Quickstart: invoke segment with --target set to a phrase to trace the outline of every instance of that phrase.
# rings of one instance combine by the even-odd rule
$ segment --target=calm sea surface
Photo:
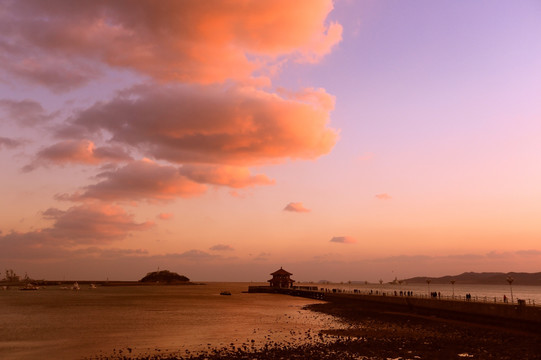
[[[164,353],[180,353],[205,350],[209,347],[223,347],[247,343],[261,346],[271,340],[280,342],[300,340],[306,332],[346,326],[330,317],[302,310],[302,306],[319,301],[281,295],[241,293],[247,290],[249,283],[209,283],[205,285],[132,287],[100,287],[93,289],[84,284],[79,291],[64,290],[59,287],[49,287],[35,291],[20,291],[14,288],[6,291],[0,290],[0,359],[77,359],[122,352],[128,355]],[[371,290],[393,295],[395,291],[413,291],[415,295],[424,296],[430,291],[440,292],[443,297],[451,297],[453,293],[452,285],[419,284],[385,285],[330,284],[317,286],[367,293]],[[479,301],[502,301],[504,295],[510,298],[510,287],[506,285],[454,285],[455,298],[469,294]],[[528,304],[541,305],[541,286],[513,286],[514,299],[525,299]],[[223,290],[231,291],[231,296],[218,295]]]
[[[101,287],[93,289],[84,284],[79,291],[66,290],[59,287],[48,287],[34,291],[20,291],[14,288],[6,291],[0,290],[0,359],[72,359],[111,354],[120,350],[125,354],[142,354],[156,353],[158,348],[162,352],[177,352],[205,350],[208,346],[221,347],[254,341],[254,345],[263,345],[271,336],[274,341],[287,341],[309,330],[314,331],[341,326],[330,317],[302,310],[302,306],[319,301],[271,294],[249,294],[241,292],[247,290],[249,283],[210,283],[206,285],[160,286]],[[230,291],[232,296],[220,296],[222,290]]]

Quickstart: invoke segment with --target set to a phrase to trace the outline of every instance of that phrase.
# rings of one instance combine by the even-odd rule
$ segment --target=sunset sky
[[[280,265],[292,273],[295,280],[391,280],[397,277],[454,275],[467,271],[541,272],[541,3],[537,1],[386,1],[320,0],[172,1],[80,1],[0,0],[0,269],[9,268],[32,277],[50,279],[135,280],[156,269],[168,269],[202,281],[266,281]]]

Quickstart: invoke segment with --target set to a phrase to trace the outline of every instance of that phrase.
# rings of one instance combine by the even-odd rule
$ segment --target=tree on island
[[[6,269],[4,278],[0,280],[0,281],[4,282],[17,283],[25,282],[26,283],[36,281],[29,277],[27,273],[25,273],[24,277],[22,277],[15,273],[16,272],[12,269]]]
[[[5,276],[3,280],[3,281],[12,282],[20,282],[20,276],[16,274],[14,270],[12,269],[6,269],[5,272]]]
[[[171,272],[167,270],[163,270],[161,271],[157,271],[148,273],[147,275],[140,280],[140,282],[167,283],[189,282],[190,280],[186,276],[177,274],[178,273]]]

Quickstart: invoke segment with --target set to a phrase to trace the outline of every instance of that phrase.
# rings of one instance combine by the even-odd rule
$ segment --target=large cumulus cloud
[[[23,167],[23,171],[31,171],[40,166],[46,166],[52,164],[68,164],[72,163],[87,164],[99,164],[103,162],[119,162],[131,160],[131,156],[120,146],[112,146],[96,147],[92,141],[81,139],[83,140],[67,140],[56,143],[45,148],[39,151],[31,163]]]
[[[157,2],[152,0],[130,1],[84,0],[76,1],[52,0],[44,2],[39,0],[13,1],[6,0],[0,8],[0,58],[4,70],[32,82],[42,84],[58,91],[68,90],[98,76],[103,69],[100,65],[132,69],[163,81],[172,81],[207,83],[222,82],[228,79],[243,81],[253,76],[256,71],[263,72],[271,64],[281,61],[280,57],[287,56],[298,61],[316,61],[341,40],[342,28],[338,23],[326,23],[325,19],[333,7],[331,0],[300,0],[296,1],[276,0],[227,1],[219,0],[193,1],[162,0]]]
[[[76,3],[62,0],[18,2],[6,0],[0,6],[0,74],[12,81],[24,80],[44,85],[54,91],[70,90],[98,77],[109,69],[129,69],[143,77],[143,84],[119,91],[112,99],[77,109],[61,121],[56,113],[47,114],[39,103],[33,100],[0,100],[0,106],[8,119],[21,125],[34,125],[55,117],[59,120],[47,127],[57,139],[41,148],[23,170],[30,171],[41,166],[81,164],[92,166],[107,163],[129,163],[121,169],[99,175],[99,183],[86,187],[71,199],[94,197],[111,200],[135,195],[135,199],[168,198],[200,193],[204,184],[238,188],[275,183],[264,174],[251,174],[249,167],[279,163],[287,159],[314,159],[330,152],[337,139],[337,131],[328,126],[335,99],[323,89],[305,88],[295,91],[283,89],[269,90],[270,78],[278,67],[288,61],[316,62],[341,40],[341,25],[326,21],[333,7],[331,0],[271,1],[251,0],[242,2],[215,0],[200,2],[168,0],[158,1],[127,1],[83,0]],[[157,173],[166,177],[162,182],[170,184],[173,172],[175,185],[165,196],[162,188],[140,187],[134,193],[134,183],[126,174],[149,166],[133,160],[131,156],[179,166],[179,172],[162,166]],[[146,173],[140,179],[150,179]],[[153,174],[154,183],[160,180]],[[4,147],[12,143],[5,140]]]
[[[58,197],[61,199],[85,201],[89,199],[95,199],[108,201],[171,200],[178,197],[189,197],[202,194],[206,191],[206,186],[193,181],[181,174],[178,167],[158,164],[149,160],[144,160],[140,161],[135,161],[121,168],[105,171],[98,175],[99,182],[95,184],[85,187],[83,192],[72,195],[62,195]]]
[[[75,115],[66,127],[59,128],[57,135],[63,137],[93,137],[105,133],[116,142],[135,147],[152,157],[177,163],[213,163],[241,165],[254,165],[276,162],[286,158],[301,159],[313,159],[329,152],[335,143],[338,133],[326,126],[329,120],[329,113],[334,104],[334,98],[321,89],[304,89],[300,95],[292,94],[290,98],[250,88],[228,88],[201,86],[140,86],[121,93],[111,101],[98,103]]]
[[[52,227],[25,233],[11,233],[0,238],[6,244],[19,242],[35,249],[34,245],[62,239],[68,241],[100,244],[125,237],[129,232],[148,228],[149,224],[136,224],[115,202],[164,201],[201,195],[211,186],[223,186],[237,189],[275,183],[267,175],[253,171],[254,167],[281,163],[289,159],[315,159],[330,152],[337,140],[338,132],[329,126],[330,114],[334,107],[334,97],[323,89],[307,87],[295,90],[272,88],[272,77],[288,62],[316,63],[341,40],[342,26],[326,20],[333,7],[331,0],[253,0],[241,1],[115,0],[50,0],[0,1],[0,81],[14,87],[24,84],[41,85],[51,92],[44,99],[73,90],[95,92],[87,83],[97,79],[117,90],[116,96],[92,104],[86,100],[72,106],[67,102],[60,112],[45,107],[33,99],[0,99],[1,120],[25,127],[38,125],[43,137],[29,142],[35,152],[22,170],[28,171],[41,167],[81,165],[101,167],[92,184],[82,184],[76,193],[57,195],[56,199],[74,201],[77,205],[64,211],[48,210],[43,214],[55,222]],[[106,75],[121,70],[134,86],[120,90],[123,85],[112,84]],[[27,145],[5,136],[0,139],[1,149]],[[67,226],[86,216],[91,220],[81,223],[80,230]]]

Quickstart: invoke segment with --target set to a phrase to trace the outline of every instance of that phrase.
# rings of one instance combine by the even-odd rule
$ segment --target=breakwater
[[[496,303],[434,298],[424,298],[402,295],[348,293],[344,292],[321,291],[316,289],[288,288],[274,288],[267,286],[250,286],[248,292],[254,293],[273,293],[317,299],[337,303],[363,311],[396,312],[438,317],[484,324],[498,326],[512,327],[532,331],[541,331],[541,307],[527,305],[523,300],[516,303]]]

